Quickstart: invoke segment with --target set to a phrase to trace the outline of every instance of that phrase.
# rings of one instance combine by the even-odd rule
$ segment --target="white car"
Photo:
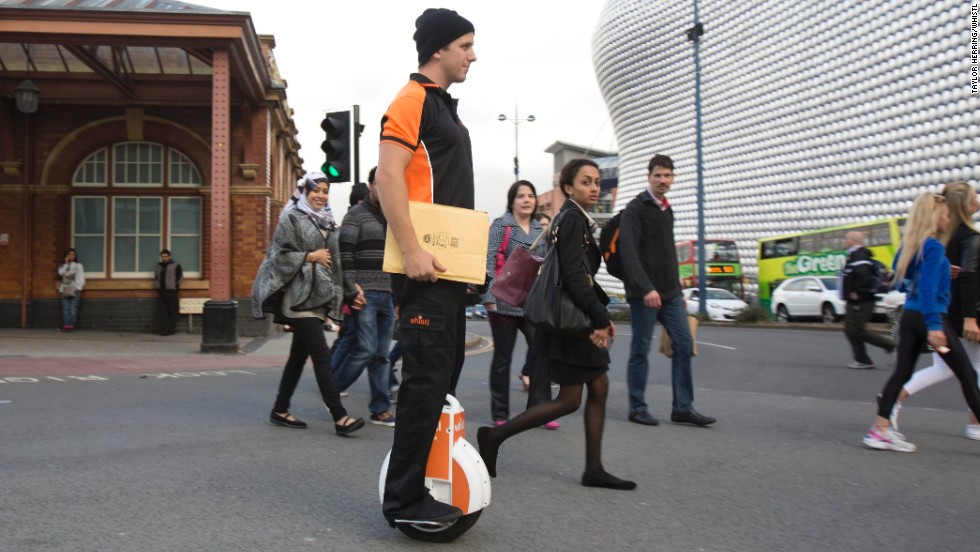
[[[706,311],[710,319],[716,321],[732,321],[737,313],[749,305],[728,290],[708,287],[705,291],[707,295]],[[687,304],[687,312],[692,315],[697,315],[700,309],[699,290],[695,288],[686,288],[682,292]]]
[[[771,308],[778,322],[787,322],[795,318],[818,318],[827,323],[835,322],[843,317],[846,311],[846,303],[838,297],[837,284],[837,278],[829,276],[816,277],[812,276],[802,276],[788,279],[784,281],[773,291],[771,299]]]

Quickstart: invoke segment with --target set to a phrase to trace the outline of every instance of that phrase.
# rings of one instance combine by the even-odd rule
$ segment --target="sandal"
[[[347,423],[335,423],[335,430],[338,436],[347,436],[355,431],[364,427],[366,421],[362,418],[355,419],[349,416],[345,416],[342,420]]]
[[[270,414],[270,422],[273,424],[289,428],[303,429],[307,427],[306,423],[296,418],[287,412],[283,413],[278,413],[273,410]]]
[[[523,390],[525,393],[529,392],[530,384],[530,380],[529,376],[523,374],[519,374],[518,379],[522,382],[523,386]]]

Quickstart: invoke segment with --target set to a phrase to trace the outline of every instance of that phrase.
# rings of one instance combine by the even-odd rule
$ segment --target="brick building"
[[[257,36],[248,13],[225,12],[169,0],[121,0],[110,2],[0,0],[0,327],[60,327],[60,305],[55,286],[56,270],[69,246],[78,250],[87,281],[79,309],[78,329],[156,331],[156,296],[151,277],[161,249],[169,248],[185,270],[180,297],[238,301],[240,334],[262,333],[269,327],[251,320],[248,301],[253,277],[268,245],[278,214],[303,171],[291,111],[286,101],[285,82],[276,69],[272,36]],[[15,100],[19,91],[30,91],[32,83],[40,93],[36,108]]]

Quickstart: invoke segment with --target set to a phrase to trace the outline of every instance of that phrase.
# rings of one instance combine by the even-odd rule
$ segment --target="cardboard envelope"
[[[486,212],[428,203],[409,201],[409,208],[417,239],[422,248],[434,255],[448,270],[438,274],[439,278],[466,283],[483,284],[486,276],[486,264],[489,233],[489,218]],[[387,231],[383,265],[383,271],[391,273],[405,273],[401,251],[389,227]]]

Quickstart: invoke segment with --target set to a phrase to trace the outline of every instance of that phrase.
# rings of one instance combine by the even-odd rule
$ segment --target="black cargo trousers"
[[[439,279],[435,283],[406,280],[399,317],[402,351],[402,378],[396,412],[396,423],[383,500],[383,512],[388,519],[412,515],[412,507],[428,493],[424,485],[425,471],[430,449],[447,392],[454,394],[464,360],[466,323],[465,312],[466,284]]]

